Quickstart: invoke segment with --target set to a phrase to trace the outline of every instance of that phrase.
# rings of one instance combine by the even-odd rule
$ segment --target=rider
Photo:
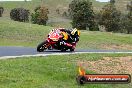
[[[63,28],[58,28],[58,30],[60,30],[63,35],[64,36],[62,42],[61,40],[60,45],[64,45],[74,48],[76,47],[74,46],[70,43],[75,43],[79,41],[80,31],[76,28],[75,28],[71,30]]]

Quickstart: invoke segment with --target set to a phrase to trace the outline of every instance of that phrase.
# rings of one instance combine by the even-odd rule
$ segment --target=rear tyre
[[[47,49],[47,41],[45,41],[41,43],[37,46],[37,51],[40,52],[42,52]]]
[[[65,48],[61,49],[61,52],[66,52],[66,50],[68,49]]]
[[[72,52],[76,49],[70,49],[71,53]]]

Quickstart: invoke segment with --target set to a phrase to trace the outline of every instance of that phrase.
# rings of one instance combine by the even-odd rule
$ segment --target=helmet
[[[80,31],[76,28],[74,28],[71,32],[72,35],[76,35],[80,36]]]

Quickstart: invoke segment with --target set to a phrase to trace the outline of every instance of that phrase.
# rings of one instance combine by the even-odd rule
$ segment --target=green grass
[[[81,48],[85,47],[85,48],[89,47],[87,48],[101,48],[102,45],[107,45],[105,46],[110,45],[119,45],[119,46],[123,44],[124,45],[130,45],[131,47],[132,43],[132,40],[131,42],[132,36],[132,35],[122,34],[118,33],[114,33],[110,34],[112,33],[98,32],[84,32],[86,31],[82,32],[82,34],[79,45]]]
[[[43,26],[35,24],[26,23],[20,22],[15,21],[7,20],[0,18],[0,46],[22,46],[35,47],[46,38],[47,35],[52,28],[52,27],[47,26]],[[116,45],[121,46],[119,45],[124,45],[124,47],[128,45],[131,46],[132,44],[132,35],[128,34],[113,33],[113,34],[105,32],[97,32],[81,31],[80,41],[79,42],[77,46],[77,48],[94,49],[103,49],[102,46],[105,45]]]
[[[40,42],[43,41],[44,37],[46,37],[50,30],[48,30],[52,28],[47,26],[42,26],[34,24],[26,23],[17,22],[8,20],[4,21],[6,20],[1,21],[0,19],[0,40],[3,42],[0,42],[0,45],[13,45],[28,46],[34,46],[38,43],[36,42]]]
[[[130,88],[131,84],[120,84],[122,85],[116,84],[89,84],[82,86],[78,86],[75,79],[78,74],[78,67],[77,62],[80,61],[90,61],[99,60],[103,58],[105,56],[115,57],[130,56],[130,54],[76,54],[78,55],[73,55],[57,56],[39,57],[20,58],[15,59],[1,60],[0,63],[0,88],[109,88]],[[95,73],[97,72],[89,71],[87,68],[87,73]]]
[[[30,10],[30,13],[33,13],[34,9],[38,6],[43,4],[45,6],[48,8],[49,12],[48,16],[50,21],[49,25],[55,26],[54,27],[59,25],[59,26],[63,27],[67,27],[71,26],[69,22],[70,20],[63,17],[62,16],[63,12],[66,11],[67,13],[69,5],[69,3],[73,0],[43,0],[43,2],[40,1],[42,0],[33,0],[30,2],[25,2],[23,1],[19,2],[21,1],[17,2],[19,1],[10,2],[6,1],[8,2],[0,2],[0,6],[3,6],[5,10],[3,16],[6,19],[10,19],[9,17],[11,9],[16,8],[24,8]],[[126,5],[129,1],[130,3],[130,0],[118,0],[116,3],[117,8],[123,12],[126,12]],[[100,11],[104,5],[105,5],[108,3],[98,2],[95,0],[90,0],[93,4],[93,8],[95,13]],[[61,14],[57,14],[56,12],[56,9],[58,9],[59,7],[60,13]],[[57,19],[60,19],[69,20],[68,22],[66,21],[64,22]]]
[[[17,7],[23,7],[31,10],[37,6],[42,4],[42,3],[47,6],[50,10],[54,10],[59,7],[64,7],[62,8],[59,9],[63,9],[65,7],[68,7],[69,3],[73,0],[43,0],[43,2],[40,1],[42,0],[31,0],[33,1],[25,2],[23,1],[19,2],[21,1],[17,2],[19,1],[10,2],[6,1],[8,2],[1,2],[0,5],[8,9],[11,9]],[[97,8],[106,4],[106,3],[97,2],[96,0],[90,0],[93,4],[93,6]]]
[[[53,20],[53,22],[51,21],[48,25],[50,26],[44,26],[37,25],[29,23],[25,23],[19,22],[11,21],[9,17],[9,13],[12,8],[19,7],[23,7],[31,10],[31,11],[37,6],[41,4],[40,0],[34,0],[31,2],[1,2],[0,5],[4,7],[6,10],[3,17],[1,18],[0,19],[0,41],[1,39],[0,45],[3,46],[25,46],[36,47],[42,40],[43,42],[44,36],[45,38],[52,27],[48,27],[51,26],[58,27],[71,27],[71,26],[69,22],[71,21],[67,19],[65,19],[59,15],[58,16],[55,12],[56,8],[60,7],[61,11],[64,11],[63,7],[68,7],[68,4],[72,1],[70,0],[55,0],[57,1],[49,0],[44,0],[44,4],[48,7],[50,12],[49,17],[49,19]],[[85,31],[81,33],[80,41],[77,47],[79,48],[83,48],[90,49],[88,48],[97,49],[102,49],[102,46],[105,45],[116,45],[118,46],[124,44],[122,45],[127,45],[131,46],[132,44],[132,40],[131,42],[132,36],[132,35],[120,34],[113,34],[97,32],[89,32]],[[107,3],[101,3],[97,2],[94,0],[92,0],[93,3],[95,7],[100,7]],[[62,19],[64,20],[64,22],[58,21]]]
[[[25,1],[19,2],[16,1],[12,2],[0,2],[0,6],[2,6],[7,10],[5,11],[9,13],[11,9],[18,7],[21,7],[26,8],[32,11],[33,11],[34,8],[39,5],[43,5],[42,4],[41,0],[33,0],[30,2],[23,2]],[[63,12],[67,10],[66,8],[68,8],[69,3],[73,0],[43,0],[43,4],[47,7],[49,8],[50,14],[54,14],[55,16],[55,12],[56,8],[59,8],[61,12]],[[132,0],[116,0],[116,5],[118,9],[124,12],[126,9],[126,4]],[[103,6],[107,4],[108,3],[100,2],[99,2],[95,0],[90,0],[93,4],[94,10],[96,10],[95,12],[100,10]]]
[[[69,3],[73,0],[43,0],[43,2],[40,1],[42,0],[33,0],[30,2],[25,2],[23,1],[19,2],[21,1],[17,2],[19,1],[9,2],[0,2],[0,6],[3,6],[5,10],[3,16],[5,19],[9,19],[10,15],[10,13],[11,9],[16,8],[24,8],[30,10],[30,13],[33,13],[34,9],[38,6],[43,4],[45,6],[48,8],[49,12],[48,16],[50,21],[50,25],[57,26],[55,25],[60,25],[65,27],[69,27],[69,25],[72,26],[68,23],[70,22],[65,21],[67,22],[60,21],[57,19],[60,19],[69,20],[63,17],[62,16],[63,12],[66,11],[67,13],[69,5]],[[96,0],[90,0],[94,3],[92,4],[96,7],[94,8],[95,10],[97,6],[97,8],[103,8],[101,7],[105,4],[104,3],[100,3],[95,1]],[[60,13],[61,14],[58,14],[56,13],[56,9],[58,9],[59,7]],[[55,21],[52,21],[53,20]]]

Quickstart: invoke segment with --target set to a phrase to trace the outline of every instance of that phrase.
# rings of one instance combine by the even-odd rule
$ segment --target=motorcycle
[[[62,42],[62,38],[63,40],[64,34],[63,36],[60,30],[53,30],[55,31],[51,31],[48,35],[46,40],[41,43],[37,46],[37,50],[38,52],[42,52],[48,49],[49,50],[53,50],[54,49],[58,50],[65,51],[69,49],[71,50],[69,51],[74,51],[74,50],[76,46],[76,42],[75,42],[68,44],[68,43],[64,45],[65,44],[61,44]]]

